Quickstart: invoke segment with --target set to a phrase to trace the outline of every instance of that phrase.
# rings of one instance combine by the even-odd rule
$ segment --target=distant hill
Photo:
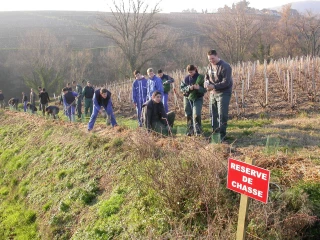
[[[292,9],[294,9],[301,13],[306,12],[304,11],[310,10],[314,13],[320,14],[320,1],[301,1],[299,2],[295,2],[291,3],[292,5]],[[275,7],[271,8],[271,9],[279,11],[280,9],[281,11],[282,6],[277,6],[279,7]]]
[[[28,32],[42,29],[46,29],[53,33],[60,40],[67,40],[73,49],[106,48],[113,45],[105,36],[91,29],[92,26],[96,25],[100,13],[98,12],[55,11],[38,11],[4,12],[0,12],[0,50],[13,50],[19,48],[19,40]],[[168,28],[172,30],[176,33],[180,33],[182,38],[187,38],[196,35],[200,35],[199,28],[197,24],[197,20],[193,17],[199,18],[199,15],[194,16],[178,14],[169,14],[161,13],[157,16],[164,24]],[[112,14],[110,13],[102,13],[105,14]]]

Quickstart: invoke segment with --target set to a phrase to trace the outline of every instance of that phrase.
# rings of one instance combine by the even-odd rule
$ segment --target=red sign
[[[228,177],[227,188],[236,192],[240,193],[257,200],[262,202],[267,203],[269,187],[270,171],[265,169],[261,168],[233,159],[229,159],[228,164]]]

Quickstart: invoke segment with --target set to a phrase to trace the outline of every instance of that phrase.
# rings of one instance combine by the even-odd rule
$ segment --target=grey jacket
[[[232,69],[230,65],[222,60],[221,60],[216,64],[216,69],[210,64],[208,65],[206,73],[206,80],[208,80],[210,85],[213,85],[214,89],[213,88],[213,93],[232,93],[233,80],[232,79]]]

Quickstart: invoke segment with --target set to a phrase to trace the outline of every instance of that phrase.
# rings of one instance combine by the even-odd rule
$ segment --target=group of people
[[[203,103],[203,98],[206,92],[210,92],[210,111],[212,132],[220,135],[221,142],[225,139],[227,126],[229,105],[233,86],[231,66],[226,62],[220,59],[216,50],[210,50],[207,54],[209,65],[207,66],[205,74],[200,74],[195,66],[190,64],[187,67],[188,74],[181,83],[180,90],[183,94],[184,109],[187,122],[187,136],[200,135],[202,131],[201,115]],[[168,96],[174,79],[168,75],[163,73],[161,69],[155,74],[152,68],[147,68],[147,78],[137,69],[133,73],[135,80],[132,85],[132,100],[137,113],[137,119],[139,127],[145,127],[149,130],[153,130],[165,134],[169,134],[173,125],[175,117],[175,112],[169,111],[168,100]],[[65,114],[71,122],[75,121],[75,114],[81,119],[82,113],[82,102],[84,99],[84,109],[86,117],[90,112],[90,119],[87,127],[88,131],[92,130],[98,115],[104,109],[108,116],[113,127],[118,125],[113,112],[111,94],[106,88],[94,89],[89,80],[84,88],[74,80],[72,84],[75,88],[74,92],[70,83],[62,89],[60,102],[64,107]],[[38,96],[40,101],[39,110],[42,110],[44,116],[46,112],[56,118],[60,108],[56,106],[48,106],[50,99],[48,94],[44,88],[39,87],[39,92]],[[37,111],[35,104],[37,94],[31,89],[29,102],[25,93],[22,93],[22,100],[24,111],[31,110],[32,112]],[[13,98],[9,100],[9,105],[17,107],[20,99]],[[4,107],[4,97],[0,89],[0,106]]]
[[[202,130],[201,123],[201,116],[203,101],[203,97],[206,92],[210,92],[210,102],[209,104],[211,120],[212,132],[219,135],[221,141],[225,141],[229,107],[232,91],[233,82],[232,77],[232,68],[228,63],[220,59],[216,50],[209,50],[207,53],[209,64],[206,69],[206,73],[204,75],[200,74],[194,65],[188,65],[187,70],[189,74],[185,78],[181,83],[180,89],[184,96],[184,108],[187,119],[187,135],[200,134]]]
[[[232,91],[233,82],[232,77],[232,68],[228,63],[220,59],[216,50],[210,50],[207,54],[209,65],[207,66],[205,74],[200,74],[195,66],[191,64],[187,66],[187,70],[188,74],[181,83],[180,90],[184,96],[183,100],[185,113],[187,120],[187,136],[202,134],[201,116],[203,103],[203,98],[206,92],[210,92],[210,104],[209,102],[212,131],[213,134],[218,134],[221,142],[225,140],[226,134],[229,107]],[[148,80],[137,70],[133,73],[136,79],[133,84],[132,89],[132,99],[137,111],[138,121],[139,126],[144,126],[148,129],[152,129],[166,134],[173,124],[175,115],[174,112],[169,112],[168,103],[168,93],[170,90],[170,85],[175,80],[169,76],[164,74],[162,70],[158,70],[158,77],[152,72],[154,71],[150,68],[147,70]]]
[[[152,68],[148,68],[147,71],[148,78],[146,78],[141,74],[139,70],[135,70],[133,74],[136,78],[132,86],[132,100],[137,112],[138,123],[139,127],[145,126],[149,131],[152,130],[159,132],[166,135],[171,132],[169,131],[173,125],[175,116],[174,112],[169,112],[168,101],[168,94],[171,88],[170,84],[174,82],[174,79],[168,75],[164,74],[162,70],[158,70],[158,75],[157,77]]]

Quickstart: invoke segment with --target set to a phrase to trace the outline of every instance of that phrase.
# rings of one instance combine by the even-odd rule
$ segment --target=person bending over
[[[93,111],[88,124],[88,131],[91,131],[93,128],[97,117],[99,113],[103,112],[101,108],[102,106],[105,110],[110,120],[113,127],[117,126],[117,123],[114,115],[113,112],[111,97],[111,92],[104,88],[102,88],[95,91],[93,97]]]
[[[45,111],[46,111],[48,116],[50,116],[50,115],[54,118],[52,119],[56,119],[58,117],[59,109],[57,106],[49,106],[47,107],[46,107]]]

